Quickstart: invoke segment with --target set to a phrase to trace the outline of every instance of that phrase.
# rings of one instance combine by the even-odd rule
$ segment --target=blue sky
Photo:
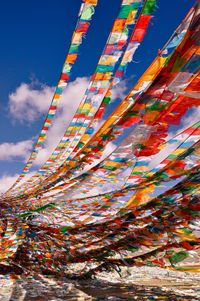
[[[17,1],[12,0],[1,2],[0,19],[1,53],[0,60],[0,125],[1,129],[0,142],[0,188],[11,184],[17,174],[21,172],[26,157],[31,149],[33,142],[40,130],[53,92],[53,87],[57,83],[75,24],[81,1],[77,0],[31,0],[27,1],[23,0]],[[71,85],[68,92],[64,97],[69,98],[74,96],[78,101],[87,86],[88,78],[93,72],[106,40],[113,21],[117,14],[121,0],[99,0],[99,5],[93,18],[86,40],[81,47],[79,58],[72,71]],[[127,75],[130,79],[126,85],[129,89],[157,54],[157,50],[162,47],[195,1],[183,0],[157,0],[158,7],[143,43],[135,55],[135,63],[129,64]],[[31,97],[31,103],[38,102],[36,112],[35,107],[31,108],[33,114],[29,118],[27,114],[30,102],[26,103],[26,108],[15,106],[20,104],[20,97],[25,97],[24,93]],[[62,118],[69,119],[74,108],[70,105],[67,109],[62,107]],[[17,101],[12,113],[11,104],[12,98]],[[52,140],[57,132],[56,128],[52,134]],[[51,139],[48,145],[52,149]],[[18,155],[13,155],[16,150]],[[18,114],[16,119],[15,112]]]

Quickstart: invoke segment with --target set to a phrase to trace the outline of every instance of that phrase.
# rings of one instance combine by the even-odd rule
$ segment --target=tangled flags
[[[47,161],[33,177],[23,183],[20,182],[32,165],[37,153],[46,139],[46,135],[55,115],[57,104],[65,87],[70,79],[71,69],[76,60],[82,40],[88,29],[97,1],[93,0],[85,0],[82,5],[67,57],[43,128],[23,172],[13,186],[1,197],[0,250],[0,263],[19,268],[23,272],[43,272],[63,274],[69,274],[71,265],[85,262],[85,271],[82,276],[90,276],[100,271],[121,265],[152,266],[183,271],[199,271],[199,266],[179,265],[200,247],[199,227],[200,199],[200,120],[190,125],[186,124],[184,117],[197,109],[200,104],[200,63],[199,32],[200,6],[197,2],[141,77],[134,85],[127,95],[97,130],[97,124],[103,117],[109,106],[115,87],[126,75],[126,69],[131,62],[135,52],[144,38],[156,7],[156,1],[123,0],[117,17],[114,21],[111,31],[87,90],[62,139]],[[116,143],[115,149],[109,154],[104,154],[111,141]],[[175,124],[179,126],[178,133],[173,133]]]

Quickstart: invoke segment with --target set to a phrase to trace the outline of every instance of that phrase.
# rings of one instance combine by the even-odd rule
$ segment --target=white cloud
[[[36,121],[47,113],[49,106],[51,102],[54,91],[54,87],[48,87],[47,85],[39,84],[37,82],[37,88],[34,83],[29,84],[23,83],[13,92],[9,96],[9,111],[14,121],[25,122],[31,123]],[[69,84],[64,92],[60,102],[59,101],[58,107],[57,114],[54,120],[53,124],[48,133],[44,148],[39,151],[37,159],[35,162],[36,165],[39,165],[45,162],[58,143],[62,137],[74,114],[80,102],[89,83],[89,79],[85,77],[78,78]],[[2,157],[8,158],[5,152],[5,147],[2,146]],[[4,142],[5,146],[8,145]],[[1,159],[1,153],[0,156]]]
[[[32,122],[39,118],[43,114],[46,112],[50,104],[53,95],[54,87],[49,87],[45,85],[39,84],[37,90],[31,82],[31,84],[21,83],[20,87],[17,87],[15,91],[9,95],[9,111],[12,116],[14,120],[17,120],[21,122],[26,122],[24,121]]]
[[[16,180],[18,176],[18,174],[14,174],[16,175],[3,175],[0,179],[0,193],[3,193],[7,190],[13,185]]]
[[[19,174],[10,175],[8,174],[3,174],[0,178],[0,193],[4,193],[5,192],[13,185],[19,176]],[[34,172],[31,172],[22,179],[22,183],[27,180],[34,175]]]
[[[87,88],[89,83],[89,78],[85,77],[79,78],[68,84],[58,105],[58,110],[52,126],[49,130],[46,141],[44,145],[44,148],[39,151],[37,158],[34,164],[39,165],[43,164],[48,158],[58,144],[78,107]],[[33,123],[46,114],[50,105],[54,91],[54,87],[50,87],[46,85],[36,82],[36,85],[34,82],[30,84],[23,83],[15,89],[16,90],[9,95],[9,111],[14,121]],[[113,100],[117,98],[122,98],[125,96],[126,86],[126,82],[122,81],[118,86],[113,89]],[[26,148],[26,153],[30,152],[29,142]],[[19,146],[26,145],[26,141],[25,140],[23,145],[23,141]],[[5,159],[10,157],[6,156],[4,151]]]
[[[9,94],[9,111],[14,120],[22,122],[28,121],[30,123],[34,122],[47,112],[51,102],[55,88],[54,87],[50,87],[37,81],[29,84],[25,83],[21,83],[16,89],[15,91]],[[58,106],[60,110],[64,110],[71,119],[72,115],[70,109],[73,110],[77,103],[79,104],[84,93],[89,84],[89,78],[85,77],[81,77],[83,78],[78,78],[74,81],[69,83],[64,93]],[[117,85],[117,87],[114,87],[112,91],[113,99],[120,98],[122,99],[125,95],[127,90],[126,81],[124,80]]]
[[[33,142],[32,140],[25,140],[15,143],[7,143],[7,142],[0,144],[0,160],[11,160],[15,158],[19,157],[23,159],[26,159],[32,148]]]
[[[122,99],[126,96],[127,92],[127,80],[122,80],[124,81],[121,81],[118,85],[113,87],[112,92],[112,98],[111,102],[112,102],[116,101],[114,100],[118,98]]]

